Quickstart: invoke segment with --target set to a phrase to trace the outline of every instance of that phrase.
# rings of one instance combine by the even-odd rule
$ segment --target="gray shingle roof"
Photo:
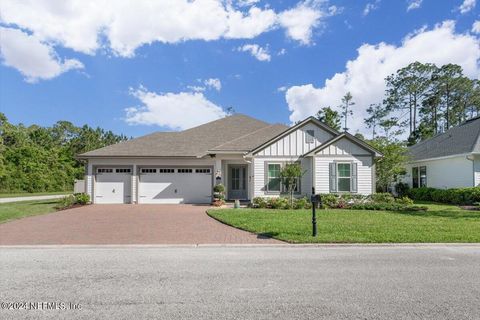
[[[409,150],[410,160],[415,161],[459,154],[472,153],[480,152],[479,135],[480,137],[480,116],[467,121],[459,126],[454,127],[443,133],[410,147]]]
[[[247,151],[269,140],[275,135],[288,128],[283,125],[271,125],[265,122],[240,114],[230,116],[179,132],[158,132],[95,150],[79,155],[80,158],[97,157],[120,157],[124,156],[147,157],[196,157],[205,155],[208,150],[213,150],[238,151]],[[215,149],[222,146],[226,149]]]

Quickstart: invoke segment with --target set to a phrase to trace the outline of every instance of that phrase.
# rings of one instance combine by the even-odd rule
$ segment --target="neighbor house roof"
[[[480,153],[480,146],[479,142],[480,130],[480,117],[471,119],[456,127],[454,127],[443,133],[410,147],[409,150],[410,161],[415,161],[442,157],[460,154]]]
[[[239,114],[235,114],[230,116],[179,132],[158,132],[81,154],[78,158],[99,157],[200,157],[209,153],[209,150],[213,151],[248,151],[265,142],[271,139],[275,136],[288,129],[285,125],[276,124],[272,125],[245,115]]]

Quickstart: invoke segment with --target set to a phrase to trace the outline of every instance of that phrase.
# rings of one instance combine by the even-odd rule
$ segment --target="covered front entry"
[[[247,165],[229,165],[228,168],[228,199],[233,200],[244,200],[248,199],[247,184],[247,178],[248,174]]]
[[[210,203],[212,200],[212,168],[140,168],[138,188],[138,202],[146,204],[168,204],[191,203]]]

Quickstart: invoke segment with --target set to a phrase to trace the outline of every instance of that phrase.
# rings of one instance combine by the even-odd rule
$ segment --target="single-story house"
[[[443,188],[466,187],[478,186],[480,182],[480,116],[467,121],[460,125],[417,144],[409,148],[408,152],[409,156],[409,162],[406,167],[406,174],[403,179],[411,188],[424,187]]]
[[[255,197],[275,197],[285,192],[280,177],[281,167],[288,163],[299,162],[305,173],[301,178],[295,194],[308,197],[313,193],[345,192],[369,194],[375,191],[374,158],[381,156],[379,152],[363,141],[346,132],[340,133],[315,118],[310,117],[291,127],[280,124],[270,124],[239,113],[180,132],[158,132],[81,154],[79,158],[86,160],[86,191],[95,203],[211,203],[213,185],[222,183],[225,187],[227,199],[251,200]]]

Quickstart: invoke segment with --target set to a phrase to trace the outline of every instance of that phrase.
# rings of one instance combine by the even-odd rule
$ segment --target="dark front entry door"
[[[229,171],[229,199],[237,199],[242,200],[247,199],[247,165],[231,165]]]

